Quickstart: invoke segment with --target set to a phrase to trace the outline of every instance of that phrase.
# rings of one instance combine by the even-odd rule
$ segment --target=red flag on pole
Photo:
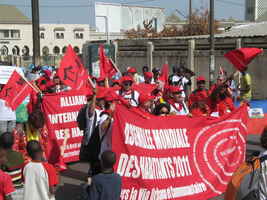
[[[73,89],[79,90],[84,88],[86,84],[88,77],[88,73],[86,69],[83,65],[80,59],[76,54],[71,45],[69,45],[64,56],[61,61],[60,66],[58,70],[58,75],[63,83],[68,86],[69,86]]]
[[[33,90],[32,86],[15,70],[12,74],[7,83],[4,87],[0,93],[0,98],[6,101],[7,106],[8,106],[13,110],[15,110],[22,102]]]
[[[161,76],[160,74],[159,80],[165,83],[166,84],[168,84],[169,70],[169,66],[166,62],[166,64],[164,64],[161,71]]]
[[[114,76],[117,72],[117,71],[112,62],[105,54],[105,50],[103,45],[100,45],[99,48],[99,52],[100,68],[100,77],[103,78],[112,78],[112,76]]]
[[[236,69],[240,71],[244,71],[248,64],[258,55],[264,51],[262,49],[254,48],[240,48],[235,50],[234,50],[227,53],[224,56],[233,64]]]

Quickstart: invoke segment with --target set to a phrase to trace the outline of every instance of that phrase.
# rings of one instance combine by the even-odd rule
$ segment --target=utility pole
[[[210,27],[209,25],[210,31],[210,54],[209,67],[209,71],[210,87],[212,83],[213,85],[215,73],[215,48],[214,31],[214,0],[210,0],[210,22],[209,20]]]
[[[31,0],[32,14],[32,25],[33,43],[33,64],[35,65],[39,65],[40,63],[40,36],[39,25],[40,25],[39,18],[39,0]]]
[[[189,0],[189,18],[188,16],[189,22],[189,31],[191,37],[192,34],[192,0]]]

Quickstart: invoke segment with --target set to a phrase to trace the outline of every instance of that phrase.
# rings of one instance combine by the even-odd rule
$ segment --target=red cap
[[[205,77],[204,76],[200,76],[198,77],[197,78],[197,82],[202,81],[206,81]]]
[[[43,73],[49,77],[53,74],[52,73],[50,70],[43,70]]]
[[[137,73],[137,70],[133,67],[129,67],[127,71],[129,73]]]
[[[113,85],[115,83],[120,84],[121,82],[121,80],[119,79],[113,79],[112,81]]]
[[[140,98],[138,99],[140,104],[143,104],[147,102],[148,101],[154,100],[154,97],[146,94],[142,94],[138,97]]]
[[[132,77],[128,76],[123,76],[121,79],[121,83],[128,81],[134,82],[133,81]]]
[[[180,87],[174,86],[170,86],[169,89],[170,92],[173,93],[181,93],[183,91]]]
[[[151,72],[146,72],[145,71],[144,76],[148,78],[153,78],[153,73]]]

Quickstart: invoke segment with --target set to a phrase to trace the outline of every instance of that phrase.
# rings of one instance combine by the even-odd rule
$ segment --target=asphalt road
[[[71,163],[73,164],[69,164],[68,169],[61,176],[61,183],[58,188],[56,194],[56,199],[59,200],[81,200],[81,197],[83,192],[82,188],[82,184],[85,182],[88,169],[88,164],[84,163]],[[259,136],[255,135],[249,135],[248,139],[247,140],[247,156],[249,156],[256,152],[258,152],[262,150],[263,149],[259,147]],[[216,197],[209,200],[223,200],[223,194],[222,196]]]

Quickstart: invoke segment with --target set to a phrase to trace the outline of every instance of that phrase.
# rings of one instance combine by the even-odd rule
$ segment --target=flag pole
[[[114,67],[117,71],[118,72],[121,74],[122,74],[119,69],[111,58],[109,58]]]
[[[43,93],[42,92],[37,86],[35,87],[36,86],[32,84],[23,76],[21,76],[24,80],[26,83],[30,85],[30,88],[31,86],[33,90],[34,88],[35,92],[39,93]]]
[[[88,80],[90,84],[91,84],[93,88],[96,88],[96,86],[94,82],[92,80],[90,76],[88,76]]]

